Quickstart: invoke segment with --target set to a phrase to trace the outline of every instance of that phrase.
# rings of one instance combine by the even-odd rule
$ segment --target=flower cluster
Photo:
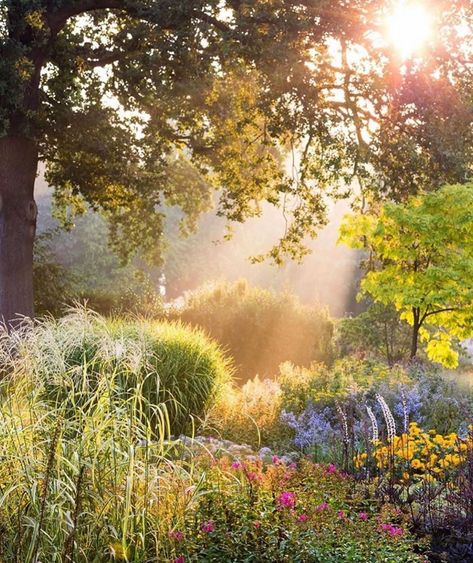
[[[384,444],[379,440],[375,442],[373,456],[376,465],[379,470],[390,469],[401,477],[402,481],[407,482],[419,478],[432,481],[444,477],[448,472],[457,468],[467,460],[467,453],[473,449],[473,437],[460,438],[457,433],[450,433],[446,435],[439,434],[434,430],[427,432],[423,431],[415,421],[409,424],[408,432],[395,436]],[[362,452],[353,457],[355,468],[360,469],[370,462],[367,452]]]
[[[291,412],[282,411],[281,416],[281,421],[289,427],[294,430],[295,435],[293,441],[295,446],[301,449],[309,449],[318,446],[324,446],[338,433],[333,423],[334,417],[331,409],[327,407],[320,410],[312,404],[309,404],[305,410],[298,416]]]
[[[304,459],[295,466],[290,467],[276,459],[274,463],[265,463],[261,460],[233,462],[227,458],[221,458],[201,475],[201,488],[207,491],[205,495],[197,495],[178,520],[173,521],[167,548],[168,561],[180,561],[211,560],[215,553],[230,560],[243,560],[251,553],[255,560],[293,560],[295,555],[305,562],[315,550],[320,557],[329,558],[335,549],[349,549],[357,561],[368,561],[372,555],[371,546],[375,544],[385,560],[408,561],[423,561],[413,550],[415,540],[406,526],[402,514],[386,503],[381,509],[377,503],[368,501],[363,488],[357,488],[357,482],[333,465],[320,464]],[[252,472],[257,477],[251,482],[248,476]],[[366,540],[360,543],[360,534]]]

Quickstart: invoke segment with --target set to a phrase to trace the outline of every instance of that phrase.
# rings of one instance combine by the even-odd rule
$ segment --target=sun
[[[420,3],[400,2],[390,14],[386,18],[386,31],[388,39],[394,49],[403,60],[411,58],[422,51],[432,34],[432,18],[426,6]]]

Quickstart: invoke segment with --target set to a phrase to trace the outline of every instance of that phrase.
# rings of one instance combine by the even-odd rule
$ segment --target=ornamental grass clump
[[[187,507],[195,481],[192,456],[184,462],[175,458],[176,446],[170,436],[192,426],[205,411],[228,376],[227,362],[218,348],[201,333],[176,324],[168,325],[137,320],[131,322],[108,320],[85,309],[76,309],[61,321],[47,320],[26,326],[11,334],[2,333],[0,351],[4,373],[0,384],[0,561],[42,562],[102,562],[116,559],[143,563],[155,556],[173,514]]]
[[[37,323],[20,337],[13,369],[30,373],[33,378],[41,382],[47,398],[51,403],[67,406],[66,416],[74,416],[78,408],[88,408],[106,392],[112,401],[128,400],[137,390],[147,400],[141,406],[142,415],[150,420],[153,431],[160,433],[167,427],[175,435],[192,430],[231,377],[231,366],[219,347],[198,330],[189,328],[179,323],[158,322],[140,319],[128,320],[111,319],[100,316],[85,308],[75,308],[60,320],[46,319]]]

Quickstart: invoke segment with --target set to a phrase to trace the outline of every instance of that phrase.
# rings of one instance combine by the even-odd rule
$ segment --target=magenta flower
[[[232,469],[233,469],[237,470],[242,468],[243,466],[243,465],[240,461],[236,460],[231,465]]]
[[[344,511],[338,511],[337,514],[338,518],[341,519],[345,519],[346,517],[346,515]]]
[[[333,474],[337,472],[337,469],[335,465],[333,464],[329,464],[326,469],[326,472],[329,474]]]
[[[295,506],[296,502],[296,498],[294,493],[292,492],[282,492],[277,499],[277,502],[280,507],[289,508],[293,509]]]
[[[329,508],[329,504],[325,501],[316,507],[316,511],[321,512],[327,510]]]
[[[359,519],[364,521],[368,520],[368,514],[365,512],[360,512],[358,515]]]
[[[260,479],[260,476],[255,472],[247,472],[247,474],[246,475],[249,481],[255,481]]]
[[[257,529],[261,528],[261,522],[259,521],[254,521],[253,524],[253,526]]]
[[[278,464],[280,462],[280,458],[276,455],[273,455],[272,458],[272,463],[274,464]]]
[[[291,463],[287,466],[289,468],[287,469],[296,470],[297,468],[297,464],[293,462]]]
[[[213,521],[214,520],[208,520],[210,521],[203,522],[200,527],[202,532],[207,533],[205,534],[211,533],[215,531],[215,525]]]
[[[185,563],[185,558],[184,556],[180,556],[176,558],[175,558],[173,562],[174,563]]]
[[[307,514],[303,513],[298,516],[298,521],[301,522],[306,522],[308,519],[309,518]]]
[[[404,534],[404,530],[401,528],[388,523],[384,523],[380,524],[380,530],[381,530],[387,533],[392,537],[401,536]]]
[[[177,541],[181,541],[184,539],[184,535],[183,532],[176,530],[174,530],[169,533],[169,538],[174,540]]]

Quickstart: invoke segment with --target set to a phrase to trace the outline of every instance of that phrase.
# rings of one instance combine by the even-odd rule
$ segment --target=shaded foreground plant
[[[46,321],[9,335],[3,333],[0,348],[4,376],[0,381],[0,561],[35,562],[77,561],[96,562],[120,558],[136,562],[148,561],[158,554],[166,521],[178,508],[178,495],[194,483],[192,459],[177,463],[171,434],[193,426],[192,417],[204,412],[226,375],[222,371],[227,365],[216,347],[199,333],[177,325],[165,326],[136,321],[130,325],[106,320],[85,310],[80,310],[60,321]]]

